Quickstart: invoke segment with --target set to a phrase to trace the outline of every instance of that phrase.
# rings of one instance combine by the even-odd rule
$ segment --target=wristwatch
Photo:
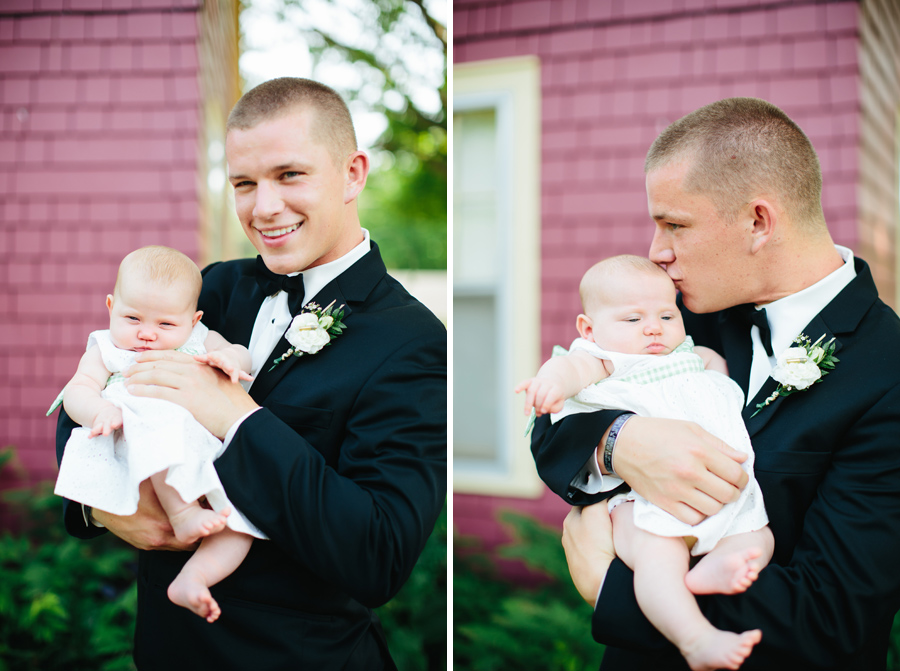
[[[631,417],[635,416],[635,413],[628,412],[618,416],[611,425],[603,449],[603,465],[609,475],[619,477],[616,473],[613,467],[613,456],[619,434],[624,426]]]

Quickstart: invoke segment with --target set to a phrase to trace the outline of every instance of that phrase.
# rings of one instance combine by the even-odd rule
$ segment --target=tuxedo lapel
[[[311,355],[305,354],[299,357],[295,356],[289,356],[273,367],[274,362],[287,353],[291,346],[283,335],[271,353],[267,362],[260,371],[248,394],[260,405],[283,377],[295,366],[300,365],[300,361],[312,356],[319,356],[321,351]],[[342,320],[346,324],[348,318],[352,311],[347,305],[335,279],[321,290],[309,303],[315,303],[324,309],[333,302],[335,308],[343,306],[344,314]],[[325,347],[333,347],[334,345],[330,343]],[[328,301],[322,301],[328,296]]]
[[[251,336],[257,314],[263,302],[266,297],[253,276],[241,276],[236,286],[225,317],[225,332],[229,334],[229,338],[232,343],[249,346]]]
[[[719,325],[723,354],[726,359],[730,376],[741,388],[746,399],[748,392],[752,351],[752,346],[749,329],[732,316],[729,310],[719,314]]]
[[[352,329],[352,320],[353,304],[361,304],[369,295],[377,283],[386,273],[377,245],[372,241],[372,248],[367,254],[318,292],[310,301],[324,309],[333,303],[335,308],[343,306],[344,314],[342,318],[348,329]],[[310,356],[322,356],[322,351],[312,355],[290,356],[272,369],[273,363],[288,351],[290,344],[283,336],[276,346],[251,387],[249,394],[258,403],[262,403],[287,373]],[[327,345],[326,349],[340,345],[336,343]]]
[[[857,277],[840,292],[800,333],[807,335],[813,343],[824,335],[823,344],[834,338],[835,354],[841,351],[842,345],[840,336],[854,332],[865,314],[875,302],[877,295],[868,266],[860,260],[856,259]],[[751,438],[768,424],[781,406],[786,402],[790,405],[789,397],[780,396],[756,414],[757,404],[762,403],[777,389],[778,383],[769,376],[757,395],[745,409],[742,414]],[[790,396],[815,393],[817,385],[828,384],[830,380],[826,377],[804,390],[795,392]]]

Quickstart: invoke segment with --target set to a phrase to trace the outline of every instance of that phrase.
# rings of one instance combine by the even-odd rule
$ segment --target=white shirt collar
[[[856,277],[853,253],[846,247],[834,245],[844,262],[842,266],[814,284],[798,292],[764,305],[771,332],[771,340],[773,356],[768,357],[763,349],[757,326],[751,328],[751,338],[753,345],[753,354],[747,404],[753,399],[765,382],[777,361],[777,356],[792,345],[793,341],[811,321],[818,314]],[[816,340],[820,334],[806,333],[812,340]]]
[[[836,249],[844,261],[843,265],[816,283],[800,291],[765,305],[767,316],[772,333],[772,341],[773,351],[776,356],[789,347],[805,326],[841,292],[856,276],[853,254],[848,248],[835,245]],[[815,340],[819,335],[807,334]]]
[[[349,268],[371,250],[370,234],[367,229],[363,228],[364,240],[342,257],[330,262],[302,271],[304,288],[304,305],[328,284]],[[291,277],[299,273],[290,273]]]

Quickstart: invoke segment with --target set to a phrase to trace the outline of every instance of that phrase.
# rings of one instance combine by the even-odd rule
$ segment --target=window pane
[[[461,286],[476,286],[495,285],[498,274],[498,238],[496,177],[497,173],[495,111],[491,109],[456,114],[454,118],[454,216],[453,223],[454,245],[454,284]]]
[[[454,296],[454,399],[454,456],[493,464],[498,458],[497,431],[498,405],[498,364],[496,317],[496,302],[493,296]]]

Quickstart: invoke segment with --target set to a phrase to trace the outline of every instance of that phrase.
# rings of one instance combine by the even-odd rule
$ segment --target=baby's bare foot
[[[220,609],[205,583],[199,577],[182,572],[176,578],[170,585],[167,591],[168,598],[174,603],[190,610],[211,623],[217,620],[221,613]]]
[[[226,508],[220,513],[202,507],[194,504],[169,518],[175,535],[178,540],[185,543],[193,543],[202,538],[222,531],[225,527],[230,510]]]
[[[694,594],[736,594],[746,591],[757,578],[762,567],[759,559],[762,551],[758,548],[748,548],[736,553],[727,554],[713,552],[703,557],[697,565],[686,574],[685,583],[689,590]]]
[[[692,671],[713,671],[717,669],[728,669],[735,670],[739,668],[750,654],[754,646],[761,640],[762,634],[760,630],[752,630],[739,634],[721,631],[711,628],[692,641],[691,645],[681,650]]]

